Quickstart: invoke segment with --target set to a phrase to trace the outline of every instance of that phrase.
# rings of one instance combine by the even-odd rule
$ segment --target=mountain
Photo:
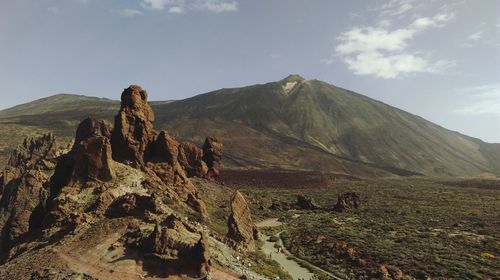
[[[150,103],[156,114],[155,127],[169,130],[175,137],[200,143],[204,140],[198,135],[217,135],[225,145],[225,164],[230,167],[257,168],[310,169],[360,175],[368,175],[394,173],[399,174],[422,174],[434,176],[462,176],[486,173],[500,174],[500,144],[492,144],[448,130],[424,119],[354,92],[337,87],[318,80],[306,80],[297,75],[291,75],[282,80],[239,88],[222,89],[178,101]],[[88,116],[110,119],[119,106],[119,101],[70,95],[58,95],[8,109],[0,112],[0,129],[13,132],[7,136],[1,136],[0,142],[4,143],[3,150],[11,149],[14,141],[18,142],[27,134],[50,130],[68,142],[77,123]]]

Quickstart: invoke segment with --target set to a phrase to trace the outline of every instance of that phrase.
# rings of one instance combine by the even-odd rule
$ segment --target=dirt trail
[[[315,275],[308,270],[292,259],[288,259],[286,254],[282,250],[278,251],[274,246],[276,243],[268,241],[269,236],[263,234],[264,244],[262,247],[263,252],[268,256],[279,263],[285,271],[289,273],[295,280],[300,279],[310,280]]]
[[[268,242],[269,236],[265,235],[262,235],[263,239],[265,242],[262,248],[265,254],[278,262],[283,268],[286,271],[292,276],[294,280],[301,279],[309,280],[315,275],[308,270],[299,265],[296,261],[287,259],[287,255],[294,256],[285,247],[280,237],[281,231],[274,236],[278,237],[278,241],[277,244],[282,247],[281,252],[277,252],[277,249],[273,247],[276,243]],[[257,227],[276,227],[282,225],[283,223],[278,221],[278,218],[270,218],[272,219],[267,219],[260,222],[256,223]],[[304,261],[310,266],[315,269],[329,276],[333,279],[338,280],[345,280],[323,269],[308,262]]]

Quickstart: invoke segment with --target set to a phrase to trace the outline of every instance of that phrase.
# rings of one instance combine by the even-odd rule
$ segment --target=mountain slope
[[[278,82],[235,89],[224,89],[157,107],[158,114],[164,126],[176,132],[181,138],[191,138],[197,130],[202,129],[207,133],[222,130],[230,134],[240,129],[229,127],[225,128],[227,123],[240,127],[251,128],[263,134],[286,143],[301,143],[341,157],[374,164],[378,166],[389,166],[434,175],[449,175],[476,174],[486,172],[498,172],[498,166],[494,164],[498,156],[498,147],[445,129],[419,117],[361,95],[315,80],[305,80],[298,76],[292,75]],[[275,149],[266,147],[265,143],[256,142],[261,148],[261,153]],[[202,121],[205,125],[194,128],[190,125],[185,125],[186,121],[192,121],[193,125]]]
[[[500,145],[487,143],[443,128],[421,118],[367,97],[317,80],[305,80],[297,75],[292,75],[280,81],[239,88],[218,90],[183,100],[171,102],[155,102],[151,104],[156,114],[155,126],[167,129],[178,138],[200,143],[204,140],[196,135],[217,135],[225,145],[226,163],[232,167],[311,169],[365,175],[381,174],[389,170],[399,174],[404,170],[431,175],[475,175],[483,173],[500,174]],[[0,143],[4,143],[4,150],[11,147],[14,138],[19,142],[28,126],[30,133],[51,130],[68,141],[77,123],[87,116],[110,119],[119,105],[118,101],[79,96],[57,95],[0,112],[0,129],[15,130],[14,137],[0,137]],[[77,107],[72,100],[79,100]],[[49,109],[39,109],[45,106]]]

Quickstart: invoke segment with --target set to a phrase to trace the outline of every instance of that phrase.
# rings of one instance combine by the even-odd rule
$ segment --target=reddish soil
[[[359,178],[346,174],[326,173],[322,173],[314,171],[296,171],[274,170],[223,170],[220,175],[219,180],[229,186],[240,186],[260,188],[284,188],[288,189],[299,188],[321,188],[326,186],[336,180],[344,179],[345,180],[359,180]]]

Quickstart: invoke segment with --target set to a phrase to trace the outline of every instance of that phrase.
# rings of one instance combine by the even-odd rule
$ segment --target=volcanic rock
[[[303,195],[298,195],[296,204],[298,208],[305,210],[315,210],[321,208],[315,203],[314,199]]]
[[[57,147],[55,137],[49,133],[37,138],[26,138],[21,146],[20,146],[11,153],[7,166],[14,167],[22,173],[26,170],[37,168],[49,169],[53,167],[53,163],[57,155]]]
[[[348,193],[339,194],[337,203],[334,207],[334,210],[339,212],[346,211],[354,210],[359,208],[361,204],[361,200],[359,194],[358,194],[354,192],[346,192]]]
[[[186,172],[188,177],[203,177],[208,173],[208,168],[206,164],[203,160],[203,150],[195,145],[191,143],[187,142],[182,142],[178,147],[178,160],[181,165]]]
[[[109,181],[115,176],[110,139],[111,131],[111,125],[105,121],[97,121],[91,118],[87,118],[79,124],[75,138],[75,142],[70,152],[65,156],[64,163],[64,169],[71,169],[70,174],[66,174],[69,178],[62,179],[66,182],[79,181],[85,182],[90,180],[95,181]],[[58,171],[56,175],[60,176],[62,172]]]
[[[253,247],[254,241],[259,239],[259,234],[258,230],[252,219],[250,209],[243,195],[239,191],[235,191],[231,199],[231,213],[228,219],[227,226],[228,224],[228,230],[227,237],[232,240],[238,245],[242,245],[244,247]]]
[[[208,168],[207,178],[212,179],[217,179],[220,173],[222,157],[222,145],[216,137],[209,136],[211,137],[207,137],[203,146],[203,160],[206,164]]]
[[[157,223],[151,234],[143,240],[141,246],[144,252],[152,253],[157,263],[163,263],[167,270],[175,270],[178,272],[182,271],[197,277],[204,277],[208,275],[211,265],[208,242],[205,236],[201,232],[201,237],[196,240],[197,234],[191,233],[178,217],[170,215],[168,219],[169,221],[164,227]]]
[[[208,275],[210,270],[211,264],[210,256],[209,251],[208,240],[202,232],[199,240],[196,245],[192,247],[189,258],[192,260],[194,266],[196,266],[198,274],[198,277],[203,277]]]
[[[269,209],[277,211],[287,211],[291,209],[292,208],[288,203],[280,201],[273,201]]]
[[[147,150],[150,144],[154,141],[156,134],[153,128],[154,115],[150,106],[147,102],[147,92],[137,85],[132,85],[123,91],[121,98],[121,108],[118,114],[115,118],[115,126],[112,135],[113,159],[120,162],[127,163],[133,166],[143,166],[145,155],[147,158]]]
[[[77,129],[75,139],[75,144],[80,142],[89,138],[100,136],[110,139],[112,132],[112,125],[108,122],[104,120],[100,120],[98,121],[92,118],[87,118],[80,123]]]
[[[161,131],[156,140],[154,144],[152,155],[154,159],[150,161],[166,162],[170,164],[170,165],[174,165],[177,161],[178,155],[178,143],[169,133],[165,131]]]
[[[48,194],[48,187],[46,183],[52,174],[56,159],[57,147],[55,137],[50,134],[41,137],[32,139],[26,139],[21,146],[14,151],[11,156],[7,167],[2,173],[2,196],[0,202],[0,231],[2,234],[0,241],[0,253],[4,254],[17,243],[27,238],[29,231],[41,226],[40,222],[43,218],[43,210]]]

